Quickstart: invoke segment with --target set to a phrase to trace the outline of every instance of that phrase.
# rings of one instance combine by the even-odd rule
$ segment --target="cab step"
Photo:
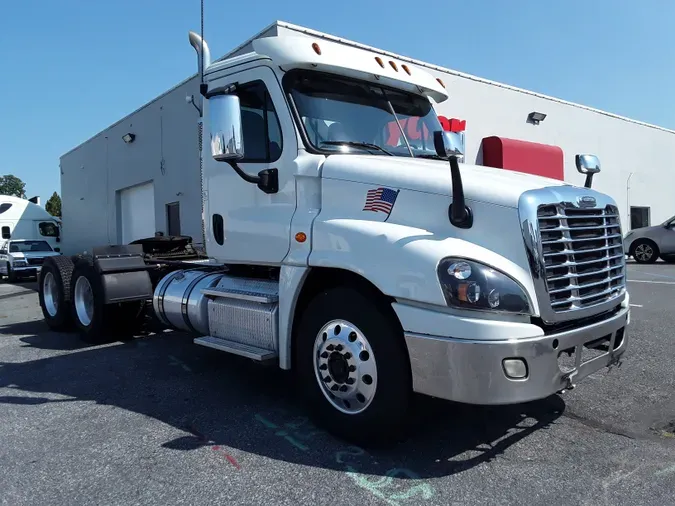
[[[279,317],[279,286],[278,281],[263,279],[237,277],[224,275],[215,286],[202,289],[201,293],[207,298],[208,336],[225,342],[249,347],[266,356],[269,352],[278,355]]]
[[[225,275],[218,283],[215,287],[200,290],[203,294],[210,298],[220,298],[235,299],[268,304],[278,302],[279,298],[279,286],[278,281],[261,279],[234,277]]]
[[[194,343],[200,345],[241,356],[258,361],[265,361],[275,359],[278,353],[249,345],[211,336],[204,336],[194,339]]]

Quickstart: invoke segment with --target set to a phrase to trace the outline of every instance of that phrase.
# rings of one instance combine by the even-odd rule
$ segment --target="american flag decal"
[[[391,213],[399,192],[388,188],[379,187],[379,188],[368,190],[366,197],[365,205],[362,211],[384,212],[387,216]]]

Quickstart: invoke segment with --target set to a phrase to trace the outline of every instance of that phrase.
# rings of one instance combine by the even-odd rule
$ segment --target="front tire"
[[[7,266],[7,274],[8,282],[11,283],[16,283],[18,279],[16,273],[12,270],[11,266],[8,261]]]
[[[337,437],[365,446],[392,442],[404,435],[408,425],[408,413],[412,398],[412,385],[409,359],[400,327],[392,311],[376,295],[368,296],[350,287],[336,287],[320,293],[313,299],[303,313],[298,329],[295,350],[295,361],[300,389],[316,421]]]
[[[659,257],[659,250],[655,243],[649,240],[639,239],[634,244],[632,247],[632,255],[637,263],[646,264],[652,264],[656,262]]]

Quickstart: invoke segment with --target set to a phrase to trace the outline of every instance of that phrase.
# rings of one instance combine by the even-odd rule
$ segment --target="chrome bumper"
[[[627,346],[627,334],[626,329],[629,319],[629,307],[622,307],[620,311],[607,319],[581,328],[550,335],[513,340],[482,341],[437,337],[406,332],[405,337],[411,361],[413,381],[413,388],[416,392],[449,400],[473,404],[509,404],[541,399],[567,388],[572,388],[578,381],[595,372],[619,361]],[[526,377],[522,379],[513,379],[507,376],[503,363],[504,359],[515,359],[523,360],[526,365]],[[561,371],[557,358],[563,350],[571,351],[574,357],[572,369],[566,372]],[[607,350],[595,351],[601,355],[586,360],[583,355],[588,351],[584,345],[601,340],[607,345]]]

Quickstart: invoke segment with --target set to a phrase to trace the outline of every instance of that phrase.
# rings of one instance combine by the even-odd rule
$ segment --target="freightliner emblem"
[[[590,196],[579,196],[581,197],[577,197],[577,202],[579,206],[584,208],[589,207],[594,207],[596,204],[596,200],[594,197]]]

